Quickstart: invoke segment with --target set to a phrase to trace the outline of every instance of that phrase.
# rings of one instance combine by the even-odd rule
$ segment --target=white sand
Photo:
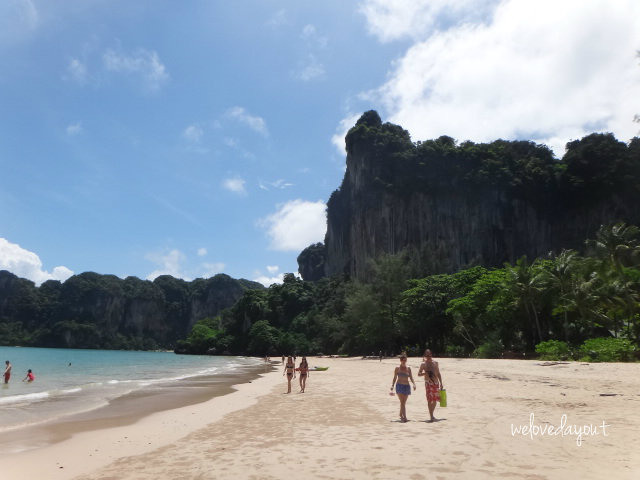
[[[518,478],[531,479],[640,479],[640,364],[568,364],[546,365],[537,361],[439,359],[450,406],[436,409],[437,423],[429,423],[423,383],[416,377],[418,389],[407,402],[408,424],[398,422],[398,398],[387,395],[397,360],[310,359],[310,364],[330,366],[327,372],[311,372],[306,393],[285,394],[286,382],[279,371],[239,387],[237,392],[205,403],[152,415],[133,425],[78,434],[71,439],[50,447],[1,458],[0,479],[80,479],[87,480],[154,479],[360,479]],[[532,413],[535,435],[512,434],[512,428],[530,425]],[[577,446],[576,427],[592,431]],[[540,428],[551,429],[559,435],[541,435]],[[416,376],[419,359],[409,359]]]

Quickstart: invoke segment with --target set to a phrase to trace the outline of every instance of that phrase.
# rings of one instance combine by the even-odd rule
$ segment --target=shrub
[[[498,339],[489,339],[474,350],[473,356],[477,358],[501,358],[504,348],[502,342]]]
[[[584,360],[598,362],[613,362],[628,361],[632,360],[634,354],[635,348],[631,341],[627,339],[607,337],[609,338],[598,338],[586,340],[580,348],[580,352]]]
[[[464,347],[457,345],[447,345],[446,350],[445,348],[445,353],[447,357],[463,357],[467,356],[465,354]]]
[[[557,340],[547,340],[536,345],[535,350],[540,356],[541,359],[546,360],[565,360],[571,357],[571,353],[568,345],[566,342]]]

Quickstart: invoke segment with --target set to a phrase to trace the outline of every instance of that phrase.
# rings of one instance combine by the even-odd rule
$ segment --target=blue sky
[[[407,127],[415,141],[447,134],[461,141],[525,138],[549,145],[561,156],[565,142],[595,131],[612,131],[624,142],[639,133],[633,115],[640,112],[640,70],[635,52],[640,49],[640,7],[637,1],[593,2],[430,0],[219,1],[7,0],[0,7],[0,267],[39,283],[87,271],[152,279],[165,272],[188,280],[221,272],[270,284],[297,270],[296,256],[305,246],[323,239],[325,230],[324,203],[339,185],[344,172],[343,136],[363,111],[376,108],[384,119]]]

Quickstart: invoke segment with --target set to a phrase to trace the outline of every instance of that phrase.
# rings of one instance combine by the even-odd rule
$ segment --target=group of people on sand
[[[418,376],[424,376],[427,403],[430,416],[430,422],[436,421],[434,413],[437,402],[440,401],[440,391],[444,389],[441,374],[439,370],[438,362],[433,361],[431,350],[427,349],[424,353],[423,361],[420,366]],[[413,390],[416,391],[416,384],[412,375],[411,368],[407,366],[407,356],[404,352],[400,357],[400,366],[395,367],[390,394],[393,394],[393,390],[395,385],[395,392],[400,402],[400,422],[407,422],[406,409],[406,404],[408,397],[411,393],[411,388],[409,381],[413,384]]]
[[[11,377],[12,365],[9,360],[6,360],[5,364],[4,379],[4,384],[8,384]],[[35,376],[32,371],[33,370],[29,369],[25,377],[22,381],[25,382],[23,381],[31,382],[35,380]]]
[[[286,373],[288,385],[288,391],[285,393],[291,393],[291,381],[296,378],[296,371],[298,372],[300,388],[300,393],[305,393],[306,381],[309,375],[309,368],[307,360],[305,356],[303,356],[298,368],[295,367],[295,357],[288,356],[285,365],[284,364],[283,377]],[[284,362],[284,355],[283,357],[282,356]]]

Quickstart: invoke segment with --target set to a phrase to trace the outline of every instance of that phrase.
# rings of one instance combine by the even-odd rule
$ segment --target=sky
[[[306,246],[323,240],[326,229],[325,201],[340,184],[345,170],[344,135],[364,111],[376,109],[383,119],[407,128],[415,142],[448,135],[459,141],[489,142],[498,139],[523,139],[549,145],[560,159],[566,143],[594,132],[612,132],[625,143],[640,133],[640,123],[633,122],[640,109],[640,1],[562,0],[322,0],[169,1],[165,0],[3,0],[0,4],[0,268],[39,284],[49,279],[62,280],[85,271],[151,279],[166,273],[189,281],[222,273],[271,285],[297,269],[296,257]]]

